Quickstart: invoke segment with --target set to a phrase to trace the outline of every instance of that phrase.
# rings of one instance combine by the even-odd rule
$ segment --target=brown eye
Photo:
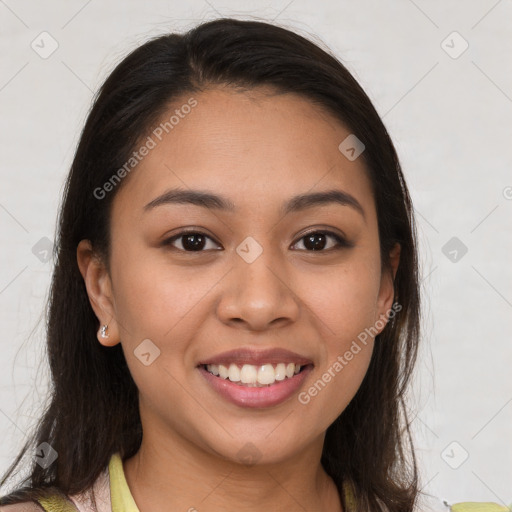
[[[164,241],[164,245],[170,245],[178,250],[186,252],[203,252],[205,248],[207,249],[211,249],[211,247],[206,247],[208,244],[208,240],[214,241],[213,239],[204,233],[196,231],[184,231]],[[182,247],[175,247],[174,245],[175,241],[179,241]]]
[[[343,238],[335,233],[328,231],[314,231],[303,236],[300,240],[304,240],[303,245],[308,252],[315,251],[326,252],[326,246],[327,250],[334,249],[338,249],[344,247],[351,247],[352,245]],[[334,240],[334,246],[329,241],[329,239]]]
[[[207,250],[216,249],[217,244],[211,237],[200,231],[183,231],[164,241],[163,245],[172,247],[172,248],[182,252],[204,252]],[[317,230],[309,233],[301,237],[300,241],[303,241],[304,249],[308,252],[326,252],[333,250],[344,248],[353,247],[353,245],[343,238],[334,232]],[[213,242],[214,246],[208,246],[209,241]],[[178,241],[180,246],[175,245]]]

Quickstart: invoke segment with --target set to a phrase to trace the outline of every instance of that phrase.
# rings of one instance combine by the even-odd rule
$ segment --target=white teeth
[[[273,366],[270,364],[265,364],[258,369],[257,382],[261,384],[267,385],[275,383],[275,372]]]
[[[227,367],[222,365],[218,365],[218,367],[219,377],[224,378],[222,379],[227,379],[229,375],[228,369]],[[211,368],[212,367],[217,365],[207,365],[207,369],[212,373]]]
[[[280,363],[276,366],[275,371],[275,379],[278,381],[284,380],[286,377],[286,367],[284,363]]]
[[[257,366],[248,364],[244,364],[241,368],[237,365],[232,363],[229,367],[222,365],[206,365],[206,369],[214,375],[224,379],[229,379],[230,381],[248,385],[250,387],[258,387],[272,385],[277,381],[281,381],[286,378],[290,378],[299,373],[302,365],[291,363],[280,363],[276,365],[268,364]]]
[[[240,374],[241,372],[241,382],[244,383],[248,383],[252,384],[256,383],[257,379],[258,371],[256,367],[252,365],[249,365],[245,364],[242,368]]]
[[[231,364],[228,371],[228,377],[230,381],[234,382],[238,382],[241,380],[240,377],[240,370],[237,365]]]

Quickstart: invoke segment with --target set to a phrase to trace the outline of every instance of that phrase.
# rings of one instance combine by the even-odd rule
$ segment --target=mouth
[[[283,348],[268,348],[264,349],[246,346],[213,356],[198,362],[197,368],[211,389],[224,399],[240,407],[253,408],[266,408],[276,406],[288,401],[304,384],[314,366],[313,361],[307,357]]]
[[[313,369],[313,363],[303,364],[285,363],[254,365],[232,363],[228,365],[218,364],[200,364],[197,369],[204,379],[207,385],[219,396],[225,400],[239,407],[253,409],[257,408],[261,409],[274,407],[289,401],[300,389],[305,384],[306,380]]]
[[[268,363],[258,365],[229,363],[223,364],[200,364],[199,367],[216,377],[226,380],[243,387],[267,387],[272,386],[277,383],[291,379],[309,367],[313,367],[313,363],[304,364],[280,362],[276,364]]]

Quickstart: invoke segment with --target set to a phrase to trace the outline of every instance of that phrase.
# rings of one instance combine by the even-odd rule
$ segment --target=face
[[[156,144],[123,182],[112,204],[110,275],[100,261],[88,257],[88,244],[83,240],[78,249],[78,259],[92,305],[101,323],[108,323],[109,338],[98,338],[103,345],[121,344],[131,373],[139,390],[141,415],[145,434],[162,439],[179,439],[187,445],[236,461],[255,451],[261,463],[284,460],[320,439],[353,398],[367,371],[373,348],[375,331],[383,330],[382,316],[389,312],[393,299],[392,273],[382,272],[376,212],[369,179],[361,157],[351,162],[337,148],[351,131],[307,100],[295,94],[272,95],[263,89],[246,92],[218,89],[192,95],[198,103],[160,140],[153,134]],[[201,202],[197,196],[180,197],[175,191],[212,194]],[[229,382],[241,379],[275,384],[250,386]],[[299,364],[293,371],[286,376],[287,364]],[[222,375],[214,376],[202,364],[217,363],[209,370]],[[396,250],[391,256],[395,271],[398,260]],[[296,197],[314,194],[309,200]]]

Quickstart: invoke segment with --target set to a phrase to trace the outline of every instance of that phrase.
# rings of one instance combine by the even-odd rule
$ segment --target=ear
[[[394,282],[400,259],[401,247],[399,243],[395,243],[389,254],[390,268],[386,268],[382,271],[381,280],[377,304],[377,315],[376,322],[382,318],[386,320],[386,323],[379,331],[380,334],[387,323],[388,315],[392,307],[394,298]]]
[[[120,342],[118,325],[116,321],[114,303],[112,295],[112,285],[110,277],[103,261],[93,250],[89,240],[81,240],[77,247],[77,260],[80,272],[84,280],[90,303],[101,325],[108,325],[108,338],[101,338],[99,329],[97,335],[98,341],[105,346],[113,346]]]

